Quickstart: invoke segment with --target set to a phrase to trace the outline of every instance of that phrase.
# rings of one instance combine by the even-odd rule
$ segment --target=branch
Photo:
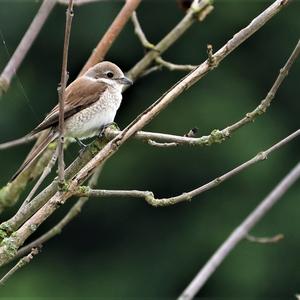
[[[145,73],[145,70],[147,70],[157,57],[161,56],[168,48],[178,40],[197,19],[200,16],[207,16],[207,8],[212,7],[211,0],[201,0],[203,1],[194,0],[193,4],[184,17],[164,38],[137,63],[128,73],[127,71],[127,76],[131,78],[134,81],[140,76]]]
[[[232,135],[232,133],[243,126],[255,120],[255,118],[265,113],[270,105],[283,81],[289,73],[292,66],[300,54],[300,39],[284,66],[280,70],[278,76],[266,96],[253,111],[246,113],[245,117],[231,125],[221,130],[216,129],[211,132],[210,135],[197,138],[190,138],[167,134],[140,131],[135,134],[134,138],[148,142],[150,145],[160,147],[169,147],[182,145],[186,144],[191,145],[204,145],[209,146],[214,143],[220,143]],[[26,143],[36,138],[36,135],[32,136],[27,136],[13,141],[0,144],[0,150],[6,149],[12,147]],[[116,130],[109,126],[104,132],[106,137],[110,140],[116,137],[121,131]],[[212,47],[208,44],[209,54],[209,60],[211,65],[215,64],[213,55],[211,51]],[[163,142],[163,144],[158,144],[157,141]]]
[[[113,22],[100,41],[90,57],[84,66],[79,75],[80,76],[84,74],[88,69],[97,63],[103,60],[106,54],[109,50],[111,46],[122,30],[132,14],[140,4],[141,0],[127,0],[125,4]]]
[[[68,58],[69,44],[73,15],[73,0],[69,0],[69,4],[66,13],[65,35],[64,37],[63,58],[62,63],[61,80],[60,85],[58,89],[59,103],[59,123],[58,127],[59,131],[58,148],[58,172],[60,187],[62,188],[64,181],[64,166],[65,168],[64,161],[64,111],[65,95],[65,91],[68,79],[67,68]]]
[[[247,234],[245,238],[249,241],[252,242],[264,244],[269,243],[276,243],[280,241],[284,238],[284,235],[282,234],[278,234],[274,236],[270,237],[256,237],[252,235],[248,234]]]
[[[15,204],[18,200],[21,193],[24,189],[30,180],[34,179],[41,174],[45,166],[46,166],[53,154],[53,150],[49,149],[43,153],[37,161],[33,163],[31,167],[29,168],[19,176],[12,182],[5,186],[0,190],[0,212],[6,208],[11,206]],[[197,9],[192,9],[194,10],[189,10],[188,14],[181,20],[169,34],[158,44],[160,48],[160,52],[162,53],[180,37],[194,22],[196,18],[195,17],[197,14]],[[145,71],[148,67],[154,60],[156,56],[149,55],[149,53],[146,55],[147,59],[144,58],[133,67],[129,73],[133,74],[135,78],[143,76]],[[42,133],[38,139],[35,145],[39,143],[45,133]],[[106,43],[100,41],[99,45]],[[200,14],[204,13],[202,9],[199,13]],[[208,2],[210,0],[204,0],[204,1]],[[29,171],[34,169],[34,172]],[[113,27],[111,26],[108,30],[109,30]],[[118,17],[121,13],[118,14],[117,19]],[[106,37],[108,34],[105,34]]]
[[[37,162],[28,167],[25,171],[20,174],[14,181],[9,183],[0,189],[0,213],[7,208],[13,206],[18,200],[21,194],[24,190],[29,182],[40,175],[43,171],[53,156],[56,146],[53,146],[54,142],[44,151],[42,156],[37,160]],[[40,136],[41,138],[46,133],[42,133]]]
[[[0,241],[4,238],[8,236],[13,232],[20,226],[37,211],[46,204],[49,199],[57,192],[58,188],[58,183],[56,178],[54,181],[34,198],[30,203],[21,209],[10,219],[4,222],[0,226]],[[107,140],[103,138],[101,140],[97,138],[84,150],[80,156],[76,158],[70,166],[66,169],[65,176],[65,180],[69,180],[76,175],[81,168],[89,161],[91,160],[100,149],[102,149],[107,142]]]
[[[142,29],[138,19],[137,16],[136,12],[133,12],[132,16],[131,17],[132,22],[134,27],[134,31],[144,48],[145,47],[147,49],[154,49],[155,51],[155,45],[149,42],[144,33]]]
[[[27,53],[37,36],[44,24],[50,13],[55,6],[56,0],[44,0],[33,20],[23,37],[20,43],[0,76],[0,96],[7,91],[10,85],[12,78],[15,74]]]
[[[148,108],[123,130],[124,131],[108,143],[85,165],[69,183],[67,192],[57,193],[48,201],[47,195],[43,197],[43,202],[47,203],[42,207],[29,219],[11,236],[3,240],[0,249],[0,266],[11,257],[15,255],[16,251],[24,242],[38,227],[42,223],[60,206],[75,193],[80,185],[94,172],[96,168],[102,164],[116,152],[120,147],[124,143],[139,130],[140,130],[160,113],[164,109],[171,103],[184,91],[189,88],[200,79],[206,75],[212,67],[207,60],[177,83],[167,92]],[[239,32],[218,51],[213,56],[217,65],[242,43],[259,29],[291,1],[287,1],[277,0],[258,16],[245,28]],[[2,233],[5,237],[5,229],[1,225]],[[31,203],[36,203],[34,198]]]
[[[48,164],[43,171],[42,175],[40,177],[33,187],[25,200],[22,204],[19,210],[22,210],[31,200],[37,190],[43,182],[46,177],[48,176],[56,162],[58,153],[58,146],[57,148],[53,154],[53,155]]]
[[[2,277],[0,281],[0,285],[4,285],[7,281],[15,272],[29,263],[33,258],[33,257],[39,253],[39,249],[37,248],[33,248],[29,254],[21,259],[20,260],[17,264]]]
[[[280,182],[271,192],[256,208],[232,233],[200,271],[188,286],[183,292],[178,299],[181,300],[186,300],[193,299],[194,297],[199,291],[221,263],[240,241],[246,237],[248,233],[280,199],[287,191],[300,177],[300,163],[298,163]]]
[[[94,190],[82,186],[77,189],[76,196],[102,197],[131,197],[144,198],[145,201],[151,205],[157,207],[168,206],[176,204],[181,202],[188,201],[206,191],[216,187],[225,181],[238,174],[256,163],[267,159],[268,156],[274,151],[280,148],[288,143],[300,135],[300,129],[299,129],[284,139],[275,144],[268,149],[259,153],[254,157],[233,169],[228,172],[193,190],[182,194],[177,196],[166,198],[155,198],[153,192],[147,191],[139,191],[135,190],[131,191],[117,190]]]
[[[168,62],[160,57],[161,56],[158,56],[155,61],[156,61],[156,63],[164,67],[165,67],[171,71],[191,71],[198,67],[196,66],[198,65],[184,65],[176,64]]]
[[[61,233],[62,229],[80,213],[84,204],[88,201],[89,197],[85,196],[78,199],[77,201],[71,208],[62,220],[58,223],[52,228],[40,237],[29,244],[21,248],[13,259],[16,259],[25,255],[33,248],[42,245],[49,240],[55,236]],[[95,187],[97,184],[98,179],[102,170],[102,167],[99,167],[88,182],[88,186],[91,188]]]
[[[74,6],[80,6],[86,4],[97,2],[103,1],[105,0],[74,0]],[[64,5],[68,5],[69,4],[69,0],[56,0],[58,4]]]
[[[298,57],[300,53],[300,40],[299,40],[291,55],[290,56],[287,61],[283,68],[281,68],[279,74],[270,90],[267,95],[261,102],[259,106],[256,109],[249,113],[247,113],[245,117],[239,121],[223,130],[224,134],[228,133],[229,135],[236,130],[246,124],[253,121],[258,116],[266,112],[267,108],[270,106],[271,102],[275,96],[278,89],[285,78],[288,74],[290,70],[291,67]]]
[[[0,144],[0,150],[3,150],[11,148],[17,146],[21,145],[26,144],[36,139],[38,139],[37,138],[39,134],[35,134],[33,135],[27,135],[21,138],[11,141]]]

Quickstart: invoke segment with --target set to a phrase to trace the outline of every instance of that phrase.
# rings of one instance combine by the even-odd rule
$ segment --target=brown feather
[[[88,79],[84,77],[80,77],[73,82],[67,87],[66,92],[64,112],[64,118],[66,119],[70,117],[76,113],[91,105],[98,100],[101,94],[105,91],[106,87],[104,83],[100,82],[96,82]],[[50,127],[58,126],[59,116],[59,108],[57,104],[46,117],[31,133],[33,134],[41,131]]]
[[[46,149],[49,144],[55,140],[58,136],[58,132],[53,131],[55,130],[50,130],[43,140],[41,140],[39,144],[35,147],[33,151],[32,150],[23,163],[10,180],[11,181],[12,181],[22,172],[28,167],[30,166],[32,162],[36,160],[42,152]]]

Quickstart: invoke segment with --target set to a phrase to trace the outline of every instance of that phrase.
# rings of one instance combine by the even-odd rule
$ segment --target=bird
[[[122,93],[124,86],[133,84],[132,80],[125,76],[121,69],[114,63],[107,61],[103,61],[90,68],[81,76],[68,85],[65,91],[64,114],[64,136],[77,141],[83,146],[82,140],[95,136],[101,133],[105,127],[113,122],[118,109],[122,100]],[[59,131],[58,127],[59,121],[59,107],[57,104],[46,116],[44,120],[27,135],[30,136],[48,129],[48,132],[35,148],[31,151],[23,163],[13,176],[10,181],[12,181],[35,161],[51,142],[55,141],[59,136]]]

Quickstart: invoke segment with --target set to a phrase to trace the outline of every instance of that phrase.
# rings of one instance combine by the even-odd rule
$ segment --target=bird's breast
[[[113,122],[117,111],[121,103],[122,97],[121,93],[107,90],[99,97],[99,99],[88,107],[78,112],[74,115],[67,119],[65,123],[65,135],[68,137],[83,139],[91,137],[97,135],[99,132],[101,127]]]

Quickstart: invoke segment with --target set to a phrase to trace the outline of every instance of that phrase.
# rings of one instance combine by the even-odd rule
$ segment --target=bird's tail
[[[50,143],[54,141],[58,136],[58,133],[53,130],[50,130],[45,136],[32,150],[28,155],[23,163],[10,180],[10,182],[14,180],[17,176],[31,165],[40,155],[47,147]]]

